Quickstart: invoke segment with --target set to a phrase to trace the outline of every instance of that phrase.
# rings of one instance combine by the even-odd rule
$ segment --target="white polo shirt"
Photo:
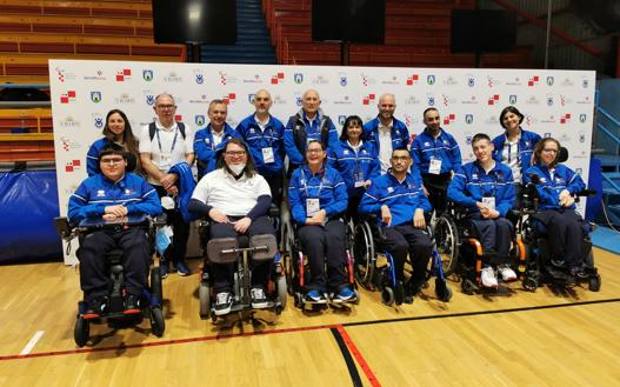
[[[192,195],[192,199],[196,199],[220,211],[228,216],[246,216],[257,203],[258,197],[265,195],[271,196],[271,191],[269,186],[265,179],[257,173],[249,179],[246,174],[237,180],[229,174],[225,168],[219,168],[204,176],[198,183]]]
[[[193,146],[194,132],[185,124],[185,140],[181,133],[176,122],[169,128],[165,128],[156,118],[155,123],[157,129],[152,141],[150,138],[148,125],[141,128],[139,139],[139,153],[150,153],[154,165],[162,172],[166,172],[174,165],[185,160],[186,154],[193,153]],[[160,185],[158,181],[149,176],[147,181],[154,185]]]
[[[513,178],[515,182],[521,182],[521,173],[519,156],[519,147],[520,135],[512,142],[510,142],[507,137],[502,150],[501,151],[502,162],[508,165],[511,169],[513,174]]]
[[[379,122],[378,131],[379,151],[379,155],[381,166],[381,174],[385,174],[391,166],[390,160],[392,155],[393,149],[392,143],[391,132],[393,121],[388,125],[386,126]]]

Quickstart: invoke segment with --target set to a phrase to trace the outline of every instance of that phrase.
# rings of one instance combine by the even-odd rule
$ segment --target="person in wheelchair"
[[[466,223],[480,239],[483,249],[485,258],[480,276],[481,284],[485,287],[497,287],[498,283],[495,273],[494,266],[504,281],[512,281],[517,278],[516,274],[510,266],[510,249],[513,232],[513,224],[505,217],[513,207],[515,199],[512,171],[508,166],[496,161],[492,157],[494,147],[488,135],[479,132],[472,138],[472,147],[476,160],[466,164],[458,170],[448,188],[448,199],[465,208],[467,213]]]
[[[150,260],[150,248],[145,230],[139,227],[130,227],[122,226],[123,218],[133,215],[144,215],[157,216],[163,212],[156,190],[141,177],[132,173],[126,173],[127,161],[126,153],[117,147],[106,147],[99,153],[99,166],[101,171],[83,181],[68,201],[68,215],[70,223],[76,225],[87,219],[99,219],[109,222],[119,222],[119,227],[91,232],[81,239],[77,256],[80,262],[80,281],[87,307],[84,318],[96,318],[106,312],[108,288],[108,278],[106,274],[106,254],[113,249],[119,247],[124,251],[123,262],[127,293],[124,308],[124,314],[133,314],[140,313],[140,301],[143,290],[146,286]]]
[[[380,163],[377,158],[376,149],[373,143],[362,141],[363,125],[361,118],[355,115],[347,117],[344,123],[338,146],[331,149],[328,155],[328,165],[336,169],[341,175],[347,187],[348,199],[347,217],[355,217],[361,199],[366,189],[371,183],[371,179],[380,176]]]
[[[524,183],[534,183],[539,199],[538,211],[534,216],[536,220],[541,222],[547,228],[552,257],[558,260],[564,260],[571,276],[582,276],[584,267],[583,235],[582,220],[576,209],[574,196],[585,189],[585,184],[579,175],[565,165],[558,163],[560,144],[558,140],[549,137],[539,141],[534,150],[534,165],[525,171]]]
[[[204,176],[196,186],[188,210],[209,218],[212,222],[209,228],[209,239],[235,237],[246,235],[251,238],[255,235],[275,234],[272,224],[267,216],[271,202],[271,190],[265,179],[257,173],[247,145],[241,139],[231,138],[223,149],[223,154],[218,161],[218,168]],[[212,263],[213,288],[215,296],[214,311],[219,316],[230,313],[233,303],[233,284],[234,264],[218,264]],[[265,288],[267,284],[270,266],[270,261],[254,261],[251,273],[251,308],[266,308],[268,304]]]
[[[347,207],[347,189],[341,175],[333,168],[325,164],[326,154],[324,145],[319,140],[310,140],[306,148],[306,164],[296,169],[293,173],[289,185],[288,196],[292,219],[298,227],[297,232],[303,251],[307,254],[310,267],[311,278],[305,286],[307,292],[305,296],[307,302],[315,304],[327,304],[326,291],[334,292],[334,302],[349,302],[357,296],[349,285],[345,271],[346,264],[345,227],[342,217]],[[327,274],[324,270],[327,265]]]
[[[426,231],[426,224],[425,213],[430,213],[432,209],[431,205],[423,191],[421,178],[417,174],[408,172],[412,162],[409,152],[405,149],[397,149],[392,152],[391,167],[386,174],[374,179],[360,202],[359,209],[361,213],[379,216],[384,232],[384,239],[383,244],[394,260],[396,279],[400,284],[404,283],[404,297],[406,303],[413,303],[413,296],[418,293],[424,284],[426,271],[432,252],[432,242]],[[404,266],[408,252],[413,268],[413,274],[408,281],[404,282]]]

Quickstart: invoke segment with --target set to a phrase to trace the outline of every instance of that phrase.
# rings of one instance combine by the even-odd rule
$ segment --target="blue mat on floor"
[[[598,227],[592,234],[592,241],[595,246],[606,250],[616,254],[620,254],[620,233],[610,229],[606,227]]]

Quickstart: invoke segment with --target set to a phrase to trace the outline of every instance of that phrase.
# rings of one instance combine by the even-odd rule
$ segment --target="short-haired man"
[[[472,147],[476,160],[462,166],[455,174],[448,188],[447,195],[450,200],[467,209],[469,225],[479,237],[484,250],[485,257],[481,274],[481,282],[484,287],[497,287],[498,283],[495,273],[495,267],[504,281],[510,281],[516,279],[516,273],[509,267],[509,252],[513,230],[513,224],[505,217],[513,207],[515,199],[512,171],[508,166],[492,159],[494,147],[488,135],[480,133],[474,136],[472,140]]]
[[[318,92],[313,89],[306,90],[302,97],[302,107],[299,112],[289,118],[284,134],[284,141],[286,153],[290,161],[289,173],[305,162],[305,153],[308,142],[312,140],[317,140],[321,142],[326,150],[338,145],[338,133],[331,119],[323,113],[322,109],[320,109],[321,100]]]
[[[171,196],[179,195],[178,174],[169,173],[170,168],[179,163],[184,162],[192,166],[194,155],[192,146],[194,137],[193,131],[181,122],[176,122],[175,118],[176,106],[173,96],[164,92],[155,98],[154,110],[156,114],[154,122],[142,128],[139,144],[140,158],[142,166],[147,175],[148,182],[152,184],[160,197]],[[173,210],[167,211],[168,219],[172,226],[174,234],[172,244],[165,253],[160,265],[161,277],[166,277],[168,273],[168,262],[172,260],[179,275],[189,275],[190,271],[185,263],[186,247],[189,234],[189,224],[185,223],[178,208]]]
[[[217,156],[228,140],[232,138],[238,138],[239,134],[229,125],[226,122],[228,110],[225,101],[219,99],[215,99],[210,102],[208,109],[208,117],[210,121],[206,127],[197,131],[195,137],[193,145],[194,152],[197,160],[198,178],[199,179],[206,174],[216,169]]]
[[[364,136],[366,141],[373,143],[377,150],[379,159],[381,163],[381,173],[385,174],[391,166],[391,159],[393,150],[400,149],[407,149],[409,142],[409,131],[405,123],[395,118],[394,113],[396,108],[395,95],[387,93],[380,96],[379,101],[377,105],[379,112],[377,117],[364,124]]]
[[[144,288],[147,284],[147,276],[150,262],[149,247],[144,229],[137,227],[119,228],[107,229],[92,232],[80,240],[80,247],[77,254],[80,261],[80,280],[87,307],[84,318],[97,318],[105,311],[108,291],[107,263],[105,257],[107,253],[118,246],[124,251],[123,260],[124,272],[128,295],[125,300],[124,314],[140,313],[139,302]],[[115,147],[105,147],[99,155],[99,164],[100,172],[84,180],[70,198],[68,206],[68,216],[71,223],[76,224],[87,219],[122,222],[123,217],[135,215],[146,215],[155,216],[161,214],[162,209],[155,189],[141,177],[132,173],[126,173],[127,159],[124,151]]]
[[[445,210],[446,195],[446,191],[453,174],[461,165],[461,155],[459,146],[453,136],[448,133],[440,126],[441,122],[438,109],[430,107],[423,112],[424,123],[426,127],[423,132],[416,136],[412,145],[411,152],[414,163],[421,175],[431,203],[434,209],[438,212]]]
[[[207,174],[200,180],[195,189],[189,206],[190,211],[210,218],[213,222],[209,229],[209,239],[218,238],[235,237],[246,233],[250,238],[255,235],[268,234],[275,235],[275,231],[267,215],[271,202],[270,188],[265,179],[256,172],[252,158],[248,153],[247,145],[240,139],[232,139],[224,145],[223,158],[218,163],[218,169]],[[212,264],[215,299],[214,309],[216,315],[224,315],[230,312],[232,305],[233,274],[234,264]],[[271,261],[253,261],[251,279],[252,283],[251,296],[252,308],[265,308],[268,302],[265,294]]]
[[[413,267],[413,274],[404,286],[406,303],[413,303],[413,298],[420,290],[425,281],[426,269],[432,254],[432,242],[426,231],[425,212],[429,213],[432,209],[423,191],[422,184],[418,175],[408,172],[412,162],[408,149],[395,149],[392,154],[391,161],[392,166],[385,175],[373,179],[372,183],[362,198],[359,208],[361,213],[374,214],[380,217],[381,224],[384,228],[386,250],[392,255],[394,261],[396,278],[400,284],[404,283],[404,265],[408,253]]]
[[[279,205],[281,201],[282,191],[284,160],[285,155],[283,142],[284,130],[284,126],[281,121],[271,115],[269,112],[273,102],[270,93],[264,89],[260,89],[254,96],[253,103],[255,107],[255,112],[240,122],[236,129],[242,139],[248,144],[251,155],[256,165],[258,171],[267,181],[271,190],[273,202]]]

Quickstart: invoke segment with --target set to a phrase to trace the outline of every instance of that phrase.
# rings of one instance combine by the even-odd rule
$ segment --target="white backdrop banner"
[[[101,137],[105,117],[110,108],[122,109],[128,116],[135,135],[154,118],[153,104],[155,96],[163,92],[172,93],[178,106],[176,117],[194,130],[204,127],[208,121],[206,108],[212,99],[223,99],[228,102],[228,122],[232,127],[253,112],[252,97],[257,90],[264,88],[271,92],[274,102],[271,112],[286,124],[287,119],[299,109],[303,92],[311,87],[320,93],[323,111],[332,118],[339,131],[346,116],[356,114],[366,121],[376,116],[379,95],[389,92],[396,96],[396,117],[404,121],[413,135],[423,131],[422,111],[432,105],[440,111],[443,128],[455,136],[460,145],[464,161],[473,160],[470,142],[475,133],[484,132],[493,137],[503,132],[498,119],[500,111],[508,105],[515,105],[525,116],[523,127],[545,136],[554,136],[569,150],[570,158],[567,164],[580,173],[587,182],[594,109],[595,71],[487,69],[395,68],[316,66],[252,65],[98,61],[49,60],[49,67],[60,211],[62,215],[66,215],[68,198],[86,176],[86,153],[91,143]],[[72,262],[75,257],[65,257],[66,262]]]

